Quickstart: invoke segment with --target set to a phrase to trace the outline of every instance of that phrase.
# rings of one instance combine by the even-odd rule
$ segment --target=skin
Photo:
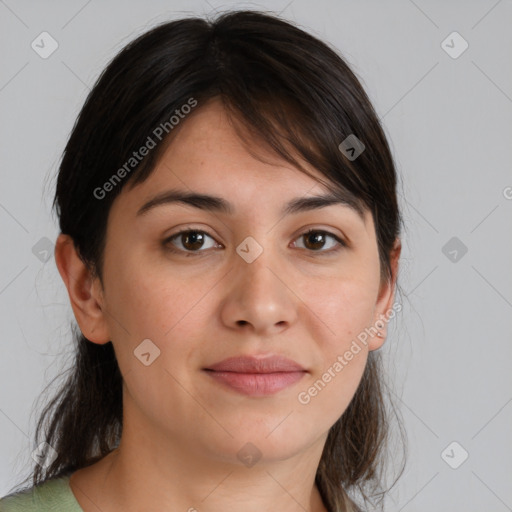
[[[197,109],[181,124],[149,179],[130,190],[126,186],[113,203],[108,220],[102,283],[90,273],[78,257],[70,237],[60,234],[55,249],[56,264],[68,291],[74,314],[83,334],[93,343],[102,344],[112,341],[123,377],[123,435],[119,448],[95,464],[73,473],[69,485],[84,511],[156,510],[211,511],[242,510],[325,511],[314,478],[329,429],[346,409],[360,381],[369,351],[378,349],[385,339],[386,327],[381,330],[383,337],[370,337],[367,345],[306,405],[298,402],[297,394],[308,389],[349,348],[355,337],[392,308],[400,245],[398,240],[391,255],[392,278],[381,283],[375,229],[370,212],[362,218],[348,206],[339,204],[283,217],[279,211],[289,199],[326,193],[324,186],[258,146],[264,162],[251,156],[229,122],[220,103],[214,100]],[[248,397],[216,383],[201,369],[233,355],[281,354],[298,362],[308,371],[300,381],[272,396]],[[214,213],[177,203],[157,207],[138,217],[136,212],[144,203],[163,191],[174,187],[222,197],[234,205],[235,214]],[[183,252],[175,254],[164,248],[163,240],[187,227],[207,232],[203,245],[191,257],[186,257],[187,238],[182,236],[167,244]],[[334,254],[337,241],[328,236],[315,252],[302,234],[310,228],[331,232],[349,243]],[[263,253],[249,264],[234,250],[249,235],[263,248]],[[148,337],[160,350],[160,356],[146,367],[133,352]],[[262,457],[249,469],[236,456],[248,441],[257,447]],[[305,166],[319,178],[320,173]]]

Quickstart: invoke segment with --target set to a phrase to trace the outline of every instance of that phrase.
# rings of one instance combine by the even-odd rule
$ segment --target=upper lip
[[[306,371],[303,367],[296,362],[283,356],[272,355],[264,357],[246,356],[231,357],[204,368],[206,370],[231,372],[242,373],[266,373],[289,372]]]

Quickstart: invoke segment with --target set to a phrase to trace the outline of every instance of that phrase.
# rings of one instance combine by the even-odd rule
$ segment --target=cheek
[[[308,283],[301,290],[302,296],[307,298],[304,302],[310,312],[308,317],[316,323],[318,329],[322,329],[322,334],[319,338],[322,342],[326,353],[343,349],[351,339],[359,334],[372,324],[378,291],[378,277],[371,272],[357,274],[354,272],[352,276],[342,276],[326,280]]]
[[[345,286],[344,291],[337,294],[335,300],[317,297],[316,303],[322,316],[316,332],[317,348],[319,352],[319,358],[308,379],[300,389],[296,398],[299,409],[307,420],[312,422],[310,426],[313,430],[320,417],[325,430],[331,427],[343,414],[353,397],[361,380],[367,362],[368,346],[357,338],[370,325],[374,307],[374,296],[354,282],[353,286]]]
[[[218,311],[219,276],[212,273],[201,278],[191,278],[183,272],[163,272],[162,268],[155,265],[140,265],[134,257],[123,261],[123,266],[111,271],[109,285],[112,292],[108,299],[109,310],[114,314],[108,320],[119,365],[133,396],[137,395],[144,402],[149,395],[160,400],[190,400],[189,395],[182,396],[184,390],[171,376],[175,377],[186,389],[192,389],[194,375],[189,370],[198,365],[198,346],[210,331]],[[150,366],[143,366],[137,356],[142,351],[141,343],[148,338],[152,343],[144,342],[158,356]]]
[[[136,258],[123,259],[123,265],[109,270],[109,283],[108,307],[115,317],[108,319],[113,329],[122,336],[126,336],[128,331],[133,338],[154,337],[160,339],[191,311],[198,302],[207,286],[204,282],[199,283],[200,289],[175,273],[164,277],[159,269],[151,265],[142,265]]]
[[[313,369],[311,377],[301,388],[297,401],[305,410],[305,415],[313,414],[315,410],[322,414],[324,421],[330,426],[342,415],[352,398],[360,382],[368,358],[368,348],[365,342],[366,329],[372,325],[375,304],[378,288],[373,279],[369,279],[368,275],[363,278],[349,278],[341,279],[320,290],[311,288],[307,305],[316,314],[309,317],[315,319],[314,335],[320,355],[318,362]]]
[[[185,390],[193,389],[189,372],[189,362],[197,352],[195,340],[201,338],[197,333],[205,332],[202,299],[206,291],[214,286],[214,282],[185,283],[185,279],[177,276],[162,278],[161,272],[153,268],[143,267],[129,260],[123,261],[123,267],[111,271],[109,285],[112,293],[108,296],[109,320],[113,343],[129,400],[134,400],[155,423],[161,422],[168,427],[172,420],[172,414],[161,412],[175,410],[186,411],[191,397]],[[148,366],[144,364],[143,353],[150,353],[147,358]]]

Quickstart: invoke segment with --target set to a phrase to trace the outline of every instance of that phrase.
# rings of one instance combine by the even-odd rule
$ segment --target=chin
[[[286,460],[295,456],[319,440],[325,440],[324,432],[317,425],[309,427],[303,423],[291,420],[293,413],[286,419],[287,413],[273,419],[273,424],[270,429],[267,422],[241,422],[237,428],[226,428],[233,436],[232,438],[220,432],[216,439],[215,448],[213,448],[213,439],[209,435],[209,449],[215,452],[215,456],[219,457],[226,462],[246,465],[255,464],[254,461],[271,463]]]

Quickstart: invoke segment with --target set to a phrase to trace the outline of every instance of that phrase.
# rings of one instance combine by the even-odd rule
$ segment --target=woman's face
[[[363,372],[369,351],[381,346],[383,338],[367,336],[366,344],[356,338],[389,311],[393,301],[391,284],[380,286],[380,267],[372,214],[361,215],[343,203],[284,211],[289,203],[330,192],[308,176],[254,146],[267,160],[267,164],[251,156],[231,127],[219,102],[213,101],[199,107],[182,124],[150,177],[143,183],[121,193],[114,202],[109,216],[105,251],[103,293],[98,293],[103,323],[87,336],[95,343],[113,342],[124,381],[124,408],[126,427],[149,433],[147,439],[160,445],[167,443],[209,459],[244,462],[248,454],[265,461],[285,459],[325,440],[328,430],[343,413],[354,394]],[[247,356],[261,357],[279,355],[296,362],[303,371],[271,376],[228,375],[205,370],[228,357]],[[217,201],[162,202],[139,212],[146,203],[170,191],[213,196],[229,206],[229,210],[215,207]],[[172,236],[187,228],[195,233]],[[316,232],[303,236],[311,228]]]

